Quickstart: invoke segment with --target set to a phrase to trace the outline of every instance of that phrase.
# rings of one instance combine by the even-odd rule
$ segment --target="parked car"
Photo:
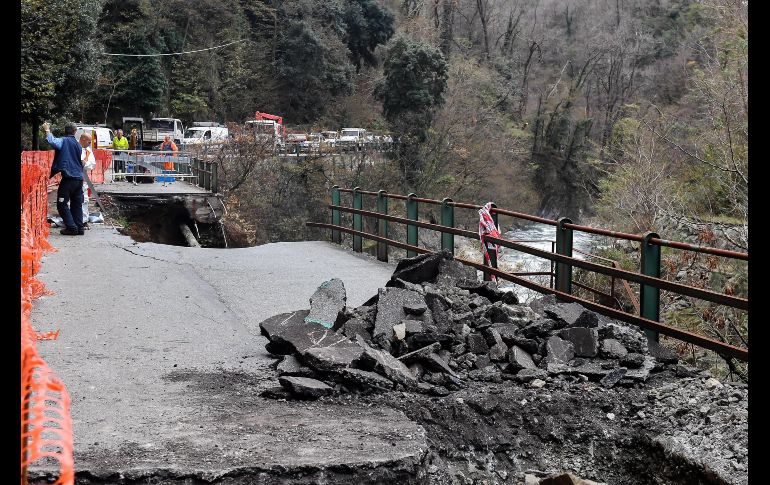
[[[286,136],[286,141],[285,145],[288,152],[297,152],[301,149],[302,143],[308,139],[308,135],[300,133],[291,133]]]
[[[360,128],[343,128],[339,139],[337,145],[342,147],[359,149],[363,148],[365,136],[366,136],[367,130]]]
[[[321,141],[322,146],[325,147],[334,148],[336,145],[339,138],[339,133],[335,131],[322,131],[321,133],[323,137]]]
[[[310,133],[306,139],[301,142],[301,149],[308,152],[313,151],[317,151],[320,149],[323,136],[321,133]]]

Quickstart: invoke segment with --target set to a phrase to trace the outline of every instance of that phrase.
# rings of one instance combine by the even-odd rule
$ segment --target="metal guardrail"
[[[497,208],[494,204],[491,211],[495,224],[499,225],[498,216],[503,215],[555,226],[556,238],[550,252],[510,240],[488,237],[489,242],[548,260],[554,265],[553,282],[549,288],[521,277],[527,273],[508,273],[497,269],[497,261],[493,258],[488,265],[457,258],[460,262],[481,270],[486,281],[493,275],[539,292],[557,295],[560,299],[577,302],[595,311],[642,327],[650,340],[657,341],[659,333],[711,350],[721,355],[748,361],[748,348],[739,347],[698,334],[660,323],[660,290],[667,291],[742,310],[748,310],[748,299],[661,279],[660,247],[664,246],[746,261],[749,254],[702,246],[698,246],[662,239],[655,233],[636,235],[573,224],[567,217],[553,220]],[[332,203],[328,206],[332,213],[331,223],[307,222],[306,226],[331,229],[333,242],[340,243],[342,232],[353,235],[353,251],[362,252],[362,238],[377,241],[377,258],[383,261],[388,261],[388,245],[405,249],[408,257],[431,251],[418,246],[418,227],[441,233],[441,248],[454,252],[454,236],[480,239],[476,232],[455,227],[454,208],[481,209],[480,205],[456,202],[448,198],[438,200],[418,197],[414,194],[404,195],[367,191],[358,188],[345,189],[334,186],[331,195]],[[623,270],[612,260],[589,255],[612,263],[607,266],[573,257],[572,236],[574,230],[639,242],[641,251],[640,272]],[[572,285],[588,288],[572,279],[573,266],[613,278],[613,291],[610,295],[614,300],[614,278],[621,279],[637,314],[632,314],[572,295]],[[441,224],[420,221],[418,217],[419,203],[441,206]],[[407,243],[388,238],[388,222],[407,225]],[[404,200],[407,217],[400,217],[388,214],[388,201],[392,200]],[[363,217],[371,217],[377,221],[377,235],[363,232]],[[376,212],[363,209],[363,195],[376,196]],[[352,214],[353,229],[341,225],[342,212]],[[341,193],[350,193],[353,197],[351,207],[341,205]],[[640,283],[640,297],[637,301],[627,282]]]
[[[393,142],[388,143],[384,142],[368,142],[360,146],[353,144],[337,144],[333,146],[325,145],[304,147],[297,143],[287,143],[282,147],[276,147],[275,152],[276,155],[292,156],[314,156],[337,155],[352,153],[383,152],[389,152],[395,150],[397,144]]]
[[[203,159],[196,153],[165,151],[128,150],[112,150],[112,181],[123,179],[136,182],[137,178],[169,178],[185,180],[192,184],[205,189],[213,193],[218,193],[218,162]],[[173,168],[169,170],[165,169],[165,165],[169,162],[173,163]]]

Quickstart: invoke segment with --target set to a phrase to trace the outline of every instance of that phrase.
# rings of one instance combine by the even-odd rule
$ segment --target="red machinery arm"
[[[279,125],[283,125],[283,119],[281,116],[271,115],[273,114],[264,113],[257,111],[255,114],[255,119],[258,120],[272,120],[276,121]]]

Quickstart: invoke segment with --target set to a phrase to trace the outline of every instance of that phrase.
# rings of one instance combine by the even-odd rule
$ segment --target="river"
[[[513,241],[520,241],[524,244],[541,250],[552,251],[552,241],[555,241],[556,227],[543,224],[532,223],[503,233],[503,238]],[[550,271],[552,263],[541,258],[509,248],[500,248],[498,265],[500,269],[510,272],[539,272]],[[584,256],[576,251],[592,252],[603,243],[601,236],[573,230],[573,257],[584,260]],[[461,238],[458,255],[463,254],[470,259],[477,261],[481,261],[481,244],[477,241]],[[500,279],[501,288],[510,288],[518,297],[521,302],[527,302],[542,295],[537,292]],[[527,276],[526,278],[532,281],[549,287],[549,276]]]

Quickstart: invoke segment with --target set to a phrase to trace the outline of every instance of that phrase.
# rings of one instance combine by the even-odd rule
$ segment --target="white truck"
[[[340,147],[349,148],[362,149],[364,145],[367,132],[367,130],[362,128],[343,128],[339,138],[336,143],[336,146]]]
[[[184,137],[185,130],[181,120],[173,118],[152,118],[149,123],[149,127],[145,133],[143,141],[145,148],[150,149],[156,147],[162,143],[166,135],[170,136],[177,146],[181,144]]]
[[[228,128],[214,122],[194,122],[192,127],[187,129],[185,133],[182,142],[183,146],[194,145],[220,145],[226,142],[229,137],[229,132]]]
[[[274,148],[283,148],[285,145],[284,130],[282,124],[275,120],[265,119],[258,119],[254,120],[248,120],[244,123],[248,133],[253,135],[257,141],[261,141],[263,143],[272,143]]]

